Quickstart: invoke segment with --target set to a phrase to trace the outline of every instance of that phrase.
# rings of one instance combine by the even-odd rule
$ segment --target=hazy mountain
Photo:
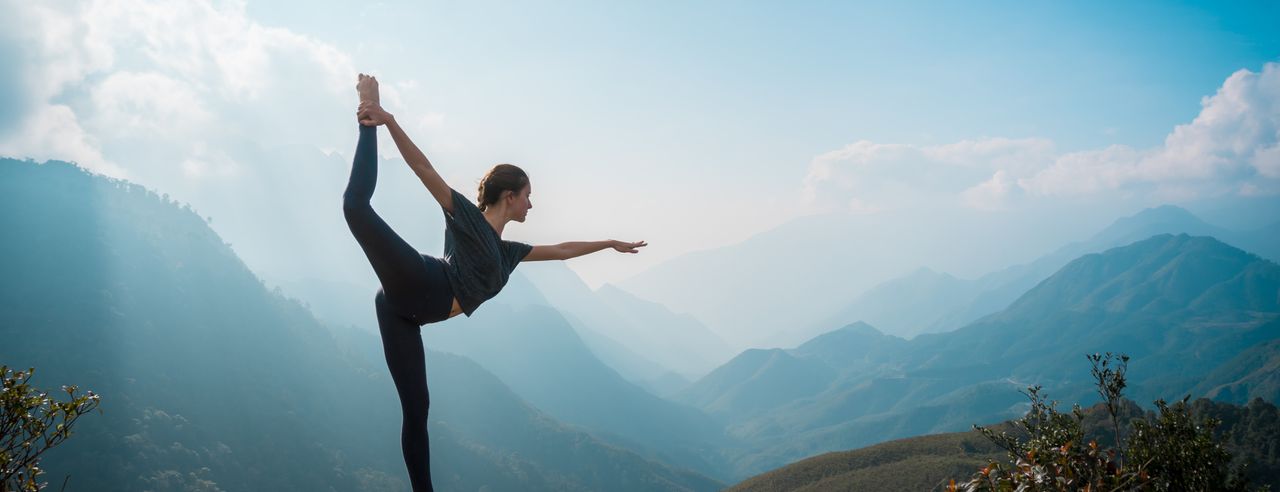
[[[884,335],[865,323],[856,323],[816,338],[796,349],[749,349],[674,396],[676,400],[696,406],[731,422],[786,406],[794,405],[795,401],[821,394],[835,381],[866,376],[878,366],[895,358],[907,342],[902,339]]]
[[[1270,401],[1280,401],[1280,340],[1274,340],[1251,347],[1217,368],[1192,389],[1192,394],[1202,394],[1214,400],[1243,404],[1253,398],[1260,398]]]
[[[771,345],[778,333],[793,332],[823,320],[864,291],[884,281],[918,269],[922,258],[964,258],[973,265],[1008,261],[1008,253],[1025,246],[1006,247],[1006,257],[992,260],[990,256],[990,236],[981,233],[992,228],[993,224],[976,224],[971,218],[957,217],[936,228],[920,228],[918,218],[890,212],[881,214],[856,216],[829,214],[802,217],[733,245],[686,254],[655,266],[615,285],[644,299],[659,302],[673,311],[691,314],[736,349]]]
[[[839,329],[829,332],[814,338],[792,350],[796,355],[816,358],[845,373],[865,370],[885,361],[895,359],[908,345],[905,339],[882,333],[874,327],[864,322],[857,322]]]
[[[963,207],[925,212],[905,208],[860,215],[838,213],[803,216],[731,245],[681,255],[615,284],[619,287],[642,298],[661,303],[673,311],[690,314],[739,350],[752,347],[791,347],[831,328],[866,319],[887,333],[911,335],[899,329],[928,316],[902,314],[905,322],[862,316],[832,318],[872,288],[887,281],[909,275],[924,267],[963,279],[972,279],[1016,265],[1023,265],[1102,227],[1092,219],[1112,212],[1093,208],[1086,213],[1079,203],[1070,209],[1045,210],[1043,216],[971,211]],[[1000,309],[1068,261],[1093,250],[1072,250],[1058,256],[1054,263],[1036,269],[1030,283],[1010,285],[1008,281],[980,283],[990,288],[1007,287],[990,301],[981,300],[977,315],[956,314],[963,321],[944,324],[951,329]],[[1181,227],[1145,233],[1128,224],[1134,235],[1127,241],[1116,235],[1098,251],[1163,232],[1211,233],[1206,229]],[[1179,221],[1176,211],[1163,218],[1156,212],[1141,220]],[[1046,227],[1045,217],[1054,217],[1053,227]],[[945,329],[940,327],[914,333]]]
[[[854,321],[862,321],[884,328],[888,333],[908,338],[927,331],[937,324],[942,314],[960,310],[970,305],[981,291],[975,292],[974,281],[959,279],[949,274],[936,272],[927,268],[921,268],[913,273],[881,283],[859,296],[838,312],[794,337],[805,338],[842,324]]]
[[[615,335],[639,331],[639,327],[601,302],[592,290],[570,269],[561,261],[523,263],[515,271],[533,282],[541,292],[545,292],[547,301],[543,305],[555,308],[567,319],[594,354],[628,380],[637,383],[664,377],[671,369],[621,342]]]
[[[836,375],[835,370],[816,359],[796,357],[781,349],[749,349],[679,393],[675,398],[701,408],[714,415],[735,419],[780,407],[797,399],[814,395],[824,390]]]
[[[920,491],[939,490],[953,478],[958,479],[970,476],[973,472],[993,460],[1002,461],[1008,454],[975,431],[914,437],[891,441],[855,450],[832,452],[804,459],[747,479],[726,490],[735,492],[788,490],[793,491],[845,490],[907,490]]]
[[[1241,232],[1229,231],[1206,223],[1187,210],[1174,206],[1166,205],[1144,210],[1132,216],[1119,219],[1087,240],[1066,245],[1032,262],[1002,269],[974,279],[959,279],[947,274],[921,268],[912,274],[885,282],[873,288],[822,321],[780,339],[784,344],[792,344],[846,323],[858,320],[866,321],[891,334],[909,338],[920,334],[950,331],[1005,308],[1015,299],[1077,257],[1138,241],[1158,234],[1181,233],[1210,236],[1275,261],[1280,260],[1280,224],[1260,230]]]
[[[678,463],[714,477],[723,475],[724,466],[717,447],[726,444],[720,425],[697,409],[664,400],[627,381],[593,355],[570,325],[556,310],[536,305],[516,307],[495,302],[462,323],[455,319],[424,330],[424,340],[427,346],[467,356],[494,373],[517,394],[559,420],[582,427],[601,437],[670,463]]]
[[[76,426],[76,437],[48,454],[43,464],[54,482],[71,473],[71,485],[103,490],[183,489],[199,486],[229,490],[403,490],[407,485],[399,441],[401,413],[377,338],[346,330],[338,340],[299,304],[265,288],[197,214],[136,185],[92,175],[70,164],[0,160],[0,228],[10,240],[0,242],[0,258],[5,274],[0,295],[0,362],[16,367],[37,367],[36,385],[49,389],[71,383],[103,395],[102,413],[85,416]],[[653,461],[558,422],[517,397],[493,375],[461,357],[429,351],[428,362],[432,393],[433,470],[441,490],[511,489],[532,490],[714,490],[720,484],[701,475]]]
[[[1280,265],[1207,237],[1161,235],[1122,247],[1078,258],[1017,300],[1007,309],[950,334],[921,336],[918,347],[936,352],[923,367],[941,367],[972,358],[973,353],[997,354],[1013,376],[1062,378],[1052,367],[1065,367],[1085,353],[1110,350],[1127,352],[1147,376],[1132,379],[1136,386],[1150,385],[1131,394],[1140,401],[1188,390],[1214,368],[1251,346],[1280,337]]]
[[[725,342],[691,316],[674,314],[662,305],[638,298],[607,284],[593,291],[571,270],[561,262],[523,263],[519,269],[536,284],[548,299],[547,304],[562,312],[596,355],[630,381],[644,385],[654,384],[662,381],[677,382],[699,377],[728,359],[732,354]]]
[[[1137,401],[1181,397],[1221,366],[1236,367],[1222,374],[1223,384],[1246,378],[1265,383],[1237,386],[1248,390],[1232,399],[1247,399],[1267,392],[1268,357],[1245,357],[1231,363],[1241,352],[1280,337],[1280,266],[1211,238],[1161,235],[1125,246],[1077,258],[1003,310],[951,333],[923,335],[909,342],[879,334],[865,325],[839,330],[784,353],[794,358],[776,369],[760,362],[769,351],[748,351],[693,385],[681,398],[729,419],[729,433],[756,446],[736,457],[739,472],[763,471],[790,459],[907,436],[961,429],[972,423],[1012,418],[1022,411],[1022,400],[1016,391],[1030,384],[1042,384],[1063,399],[1091,401],[1094,397],[1083,355],[1110,350],[1131,354],[1130,393]],[[823,374],[824,391],[795,398],[796,384],[785,376],[803,366],[812,374]],[[737,407],[725,404],[742,400],[721,399],[736,383],[781,381],[785,383],[752,386],[754,398]],[[788,401],[761,413],[758,401]]]
[[[697,379],[721,364],[733,355],[725,341],[692,316],[685,314],[675,314],[662,305],[641,299],[610,284],[604,284],[594,292],[600,301],[615,312],[632,321],[635,331],[611,334],[613,338],[662,364],[686,378]]]

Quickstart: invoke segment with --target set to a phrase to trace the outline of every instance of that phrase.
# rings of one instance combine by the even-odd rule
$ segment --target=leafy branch
[[[48,484],[37,481],[44,472],[39,466],[39,458],[50,449],[62,443],[71,436],[71,429],[81,416],[98,408],[101,397],[90,390],[79,396],[75,385],[62,385],[61,390],[67,394],[67,401],[58,401],[29,384],[36,369],[15,372],[8,367],[0,364],[0,376],[3,380],[3,385],[0,389],[0,492],[15,491],[39,491]]]

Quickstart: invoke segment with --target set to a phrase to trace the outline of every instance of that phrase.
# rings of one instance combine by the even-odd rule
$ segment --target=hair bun
[[[504,163],[496,165],[485,174],[478,186],[478,200],[479,208],[482,212],[491,204],[496,203],[506,190],[518,194],[528,185],[529,179],[523,170],[513,165]]]

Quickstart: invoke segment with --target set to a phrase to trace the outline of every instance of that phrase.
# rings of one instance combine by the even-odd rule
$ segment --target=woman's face
[[[508,209],[511,215],[512,220],[520,222],[524,222],[528,212],[532,207],[530,196],[531,192],[531,184],[528,184],[517,194],[510,195],[509,199],[510,201]]]

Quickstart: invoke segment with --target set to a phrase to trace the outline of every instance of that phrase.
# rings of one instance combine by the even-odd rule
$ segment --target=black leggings
[[[446,277],[442,260],[428,255],[421,255],[390,228],[372,209],[370,202],[377,181],[376,127],[362,125],[348,185],[344,194],[344,214],[350,230],[362,248],[382,286],[375,297],[375,308],[386,360],[400,399],[403,414],[402,435],[402,449],[413,491],[431,491],[429,448],[427,425],[429,403],[424,352],[420,331],[420,325],[447,319],[452,306],[453,294]]]

